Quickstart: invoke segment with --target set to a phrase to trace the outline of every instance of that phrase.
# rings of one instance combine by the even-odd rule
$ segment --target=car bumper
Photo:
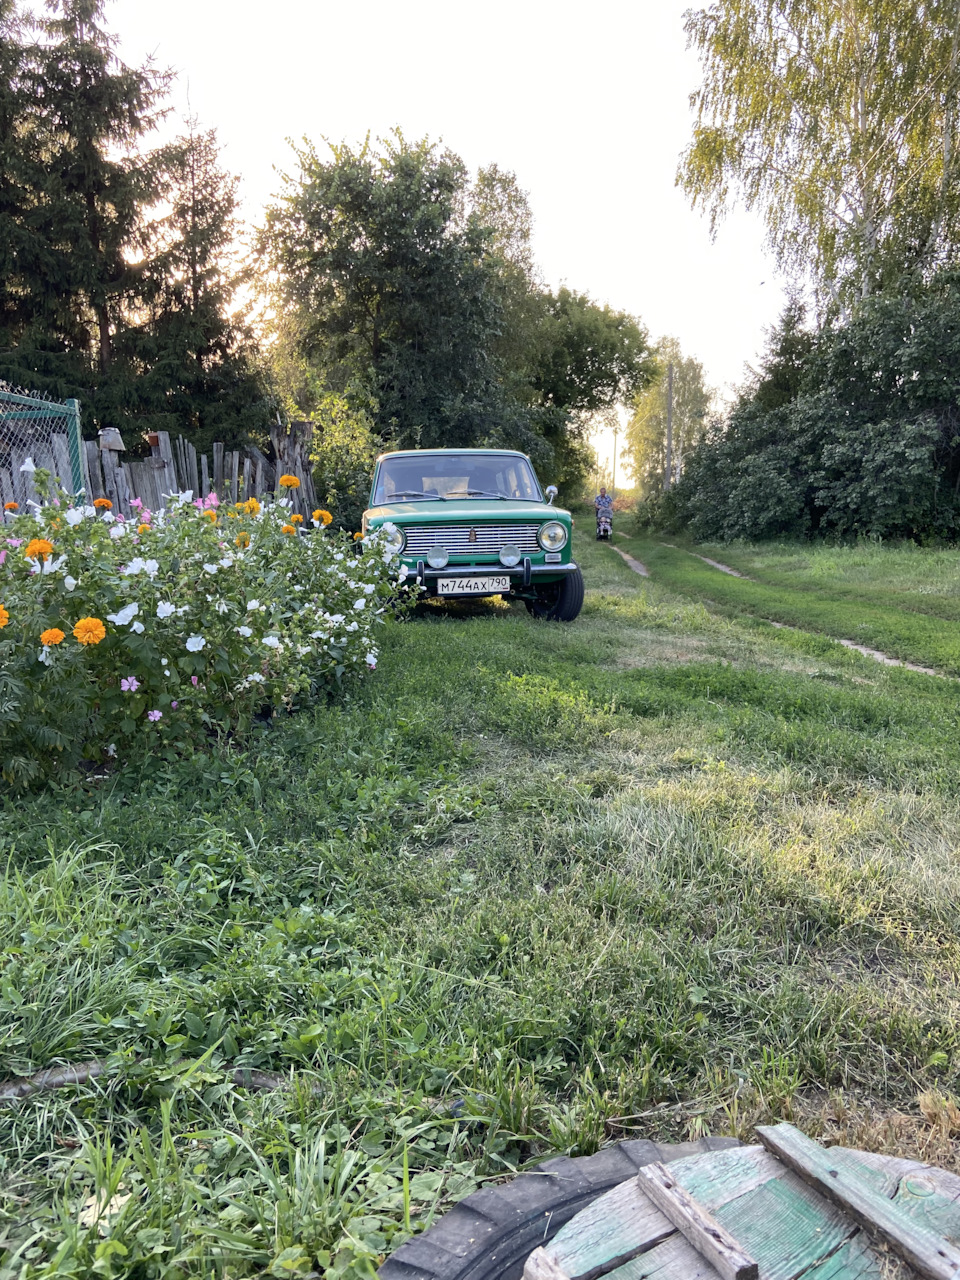
[[[472,565],[448,565],[441,569],[433,569],[420,559],[414,568],[408,565],[408,580],[413,580],[429,591],[436,586],[438,580],[446,578],[509,577],[512,589],[528,587],[539,581],[547,581],[562,578],[577,571],[578,566],[572,561],[565,564],[533,564],[528,556],[516,567],[508,568],[498,563],[480,566]]]

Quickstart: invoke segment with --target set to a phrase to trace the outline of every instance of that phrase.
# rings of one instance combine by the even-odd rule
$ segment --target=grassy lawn
[[[618,538],[615,544],[644,562],[659,584],[735,616],[750,616],[810,629],[872,647],[894,657],[935,668],[945,674],[960,675],[960,598],[949,591],[960,571],[958,553],[870,549],[822,549],[807,552],[782,547],[780,555],[763,549],[714,546],[674,546],[650,536]],[[746,574],[748,580],[728,576],[690,554],[691,549]],[[890,574],[884,575],[883,556],[890,555]]]
[[[943,1101],[959,1066],[958,697],[954,683],[881,666],[815,635],[760,626],[748,614],[773,617],[766,600],[723,593],[761,587],[797,618],[812,592],[735,580],[653,542],[621,542],[655,571],[642,581],[609,548],[582,540],[588,602],[578,623],[561,628],[504,606],[424,607],[413,621],[389,627],[379,671],[348,699],[284,719],[251,747],[175,766],[157,764],[0,805],[0,834],[7,854],[0,894],[0,1078],[22,1077],[57,1063],[105,1062],[98,1079],[0,1103],[0,1276],[270,1274],[368,1275],[382,1253],[478,1185],[549,1151],[589,1152],[614,1137],[747,1133],[758,1118],[785,1115],[853,1142],[947,1157],[952,1111]],[[960,670],[960,631],[940,621],[941,649],[910,631],[916,659]],[[902,627],[934,620],[878,604],[850,605]]]

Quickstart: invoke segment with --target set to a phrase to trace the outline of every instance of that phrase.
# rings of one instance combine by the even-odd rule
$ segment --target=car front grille
[[[481,524],[471,525],[403,526],[406,539],[403,556],[425,555],[434,546],[443,546],[451,556],[497,555],[505,545],[515,545],[525,554],[538,553],[541,549],[536,537],[540,524]]]

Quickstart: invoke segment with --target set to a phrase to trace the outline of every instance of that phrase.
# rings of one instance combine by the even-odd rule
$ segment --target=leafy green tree
[[[379,448],[379,443],[369,414],[352,406],[347,396],[329,393],[322,398],[313,415],[315,430],[311,450],[316,490],[340,527],[353,531],[360,529],[362,514],[368,503],[373,467]]]
[[[410,145],[397,130],[378,152],[368,143],[356,151],[345,145],[330,147],[330,159],[322,158],[309,143],[297,151],[300,177],[288,181],[283,199],[269,209],[260,245],[265,261],[278,275],[278,307],[292,307],[297,315],[297,343],[334,390],[365,380],[376,403],[376,426],[381,436],[401,446],[476,443],[501,423],[502,403],[489,337],[499,324],[495,255],[488,253],[490,235],[473,216],[461,217],[467,175],[459,158],[425,141]]]
[[[625,435],[625,448],[635,478],[645,496],[655,492],[665,485],[666,465],[668,366],[673,363],[673,392],[671,478],[680,476],[686,456],[704,434],[712,395],[705,385],[702,364],[691,357],[684,357],[677,339],[664,336],[657,345],[658,369],[656,379],[634,397]]]
[[[736,193],[764,215],[773,252],[784,267],[801,275],[812,272],[822,307],[843,309],[912,272],[925,276],[954,257],[960,244],[960,152],[957,133],[960,92],[960,7],[952,0],[907,6],[895,0],[718,0],[687,15],[685,30],[703,65],[703,84],[691,98],[697,114],[693,137],[677,176],[692,202],[708,210],[714,225]]]

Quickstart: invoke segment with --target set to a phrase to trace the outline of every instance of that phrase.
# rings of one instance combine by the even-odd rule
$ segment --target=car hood
[[[516,500],[453,499],[449,500],[404,501],[385,504],[370,508],[364,513],[367,520],[383,521],[388,520],[403,524],[415,521],[472,524],[479,522],[540,522],[551,519],[570,517],[569,511],[543,503]]]

